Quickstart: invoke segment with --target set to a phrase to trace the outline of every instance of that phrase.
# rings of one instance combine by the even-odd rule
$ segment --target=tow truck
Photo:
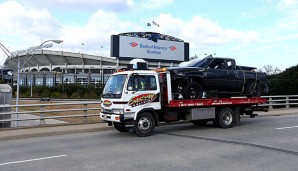
[[[196,125],[205,126],[209,121],[213,121],[214,125],[221,128],[230,128],[234,125],[240,125],[240,115],[248,115],[253,119],[257,114],[253,114],[254,108],[258,107],[259,104],[266,103],[266,99],[259,97],[212,98],[190,99],[173,98],[170,72],[165,68],[160,68],[153,70],[148,70],[146,62],[131,62],[128,70],[122,70],[115,73],[110,76],[104,88],[101,100],[101,108],[100,117],[103,121],[107,122],[109,126],[113,126],[120,132],[128,132],[132,130],[136,135],[142,137],[152,135],[155,128],[162,124],[171,122],[175,123],[188,121]]]

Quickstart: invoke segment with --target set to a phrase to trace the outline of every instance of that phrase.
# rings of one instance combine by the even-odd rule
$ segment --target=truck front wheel
[[[202,98],[203,94],[203,90],[200,84],[195,82],[190,82],[183,87],[182,95],[184,99],[198,99]]]
[[[215,125],[221,128],[231,128],[233,125],[234,115],[234,111],[232,109],[228,108],[222,108],[218,110],[216,114]]]
[[[128,132],[128,131],[124,124],[120,123],[114,122],[114,128],[120,132]]]
[[[146,112],[139,114],[136,120],[135,121],[134,131],[133,131],[137,136],[142,137],[148,136],[152,134],[155,128],[155,121],[153,117],[150,113]]]

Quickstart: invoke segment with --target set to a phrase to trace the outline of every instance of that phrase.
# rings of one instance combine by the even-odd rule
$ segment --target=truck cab
[[[102,110],[99,116],[104,120],[110,123],[113,123],[115,128],[119,131],[124,132],[128,131],[129,128],[134,126],[134,121],[138,119],[138,113],[150,113],[151,116],[153,114],[149,112],[161,110],[161,97],[160,93],[161,89],[159,82],[159,76],[157,72],[148,70],[136,70],[132,71],[126,71],[118,72],[110,76],[104,88],[101,100],[101,106]],[[141,131],[146,132],[148,128],[152,128],[147,124],[156,124],[156,121],[150,121],[156,119],[148,116],[141,119],[139,124]]]

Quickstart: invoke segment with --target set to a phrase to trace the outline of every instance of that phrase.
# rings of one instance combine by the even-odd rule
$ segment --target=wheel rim
[[[148,132],[150,129],[152,124],[150,119],[146,117],[143,117],[139,119],[138,125],[138,129],[142,132]]]
[[[192,99],[196,97],[198,94],[198,88],[194,87],[191,87],[190,90],[190,96]]]
[[[222,120],[225,125],[230,125],[232,122],[232,114],[229,112],[225,112],[222,117]]]

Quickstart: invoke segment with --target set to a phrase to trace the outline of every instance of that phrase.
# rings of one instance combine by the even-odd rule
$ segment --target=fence
[[[261,96],[264,98],[268,100],[268,104],[264,104],[260,106],[267,106],[270,108],[268,109],[281,108],[287,108],[298,107],[298,95],[280,95],[278,96]]]
[[[39,102],[39,104],[24,104],[18,105],[19,108],[19,112],[9,112],[1,113],[1,115],[10,115],[11,119],[0,120],[0,122],[11,122],[11,127],[46,125],[53,124],[68,124],[79,123],[98,122],[100,121],[99,117],[100,107],[100,101],[91,101],[69,102],[64,102],[55,103],[51,101],[49,102]],[[13,109],[17,106],[15,105],[0,105],[0,109],[3,108],[10,108],[14,111]]]
[[[11,119],[0,119],[0,123],[6,122],[11,122],[11,127],[47,125],[52,124],[68,124],[79,123],[100,122],[99,116],[100,108],[100,101],[91,101],[69,102],[62,102],[56,103],[51,101],[49,102],[39,102],[39,104],[24,104],[18,105],[20,110],[18,113],[14,112],[5,112],[0,114],[3,115],[11,116]],[[267,106],[271,109],[278,108],[285,108],[298,107],[298,95],[283,95],[279,96],[262,96],[268,100],[268,104],[263,104],[259,106]],[[13,109],[17,106],[15,105],[0,105],[0,109]],[[26,121],[36,121],[31,123],[19,124]]]

